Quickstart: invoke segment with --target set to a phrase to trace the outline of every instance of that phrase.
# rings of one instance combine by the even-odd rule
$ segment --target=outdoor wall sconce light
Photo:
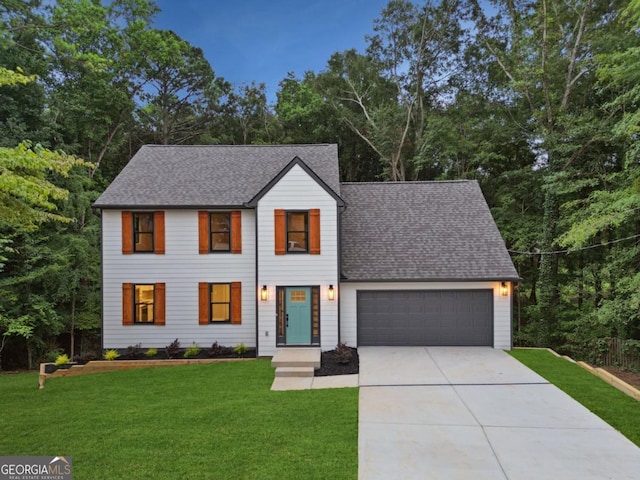
[[[500,289],[500,295],[503,296],[508,296],[508,286],[506,282],[501,282]]]
[[[268,290],[266,285],[263,285],[260,292],[260,296],[262,301],[267,301],[268,299]]]
[[[333,301],[335,298],[335,290],[333,286],[334,285],[329,285],[328,292],[328,300]]]

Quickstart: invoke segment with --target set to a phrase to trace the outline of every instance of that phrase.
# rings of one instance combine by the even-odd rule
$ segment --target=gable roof
[[[341,195],[348,207],[342,214],[341,239],[342,257],[341,274],[346,281],[440,281],[491,280],[518,281],[519,277],[491,214],[477,181],[341,183]]]
[[[335,192],[312,170],[297,156],[286,166],[246,204],[249,206],[255,207],[263,196],[267,193],[296,165],[300,167],[330,195],[336,200],[338,206],[344,206],[344,202],[336,192]]]
[[[143,146],[93,205],[100,208],[134,208],[243,207],[250,201],[297,156],[336,195],[340,195],[339,170],[336,144],[315,145],[179,146],[151,145]]]

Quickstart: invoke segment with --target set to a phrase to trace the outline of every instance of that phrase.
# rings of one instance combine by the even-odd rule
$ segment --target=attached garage
[[[340,310],[339,340],[351,346],[487,346],[499,349],[510,349],[512,345],[512,291],[519,277],[477,181],[447,181],[441,182],[341,183],[341,196],[348,208],[342,211],[340,236],[341,246],[340,282],[337,295]]]
[[[357,290],[357,345],[362,346],[493,346],[494,342],[493,317],[493,291],[488,289],[470,290]]]

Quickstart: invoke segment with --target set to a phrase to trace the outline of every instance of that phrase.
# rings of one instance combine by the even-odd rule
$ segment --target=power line
[[[578,248],[573,249],[569,249],[550,251],[527,251],[527,252],[508,249],[508,252],[515,254],[522,255],[549,255],[560,254],[573,253],[614,244],[633,239],[640,238],[640,234],[636,234],[625,238],[618,239],[603,243],[596,244]]]

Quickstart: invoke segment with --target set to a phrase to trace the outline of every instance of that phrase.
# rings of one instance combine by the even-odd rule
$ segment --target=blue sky
[[[155,28],[170,29],[192,44],[201,48],[216,74],[236,85],[253,81],[266,83],[270,102],[274,102],[278,84],[291,70],[300,78],[306,70],[322,71],[332,53],[353,48],[363,52],[365,45],[365,35],[372,33],[373,22],[390,0],[181,0],[155,0],[162,11],[156,18]]]

